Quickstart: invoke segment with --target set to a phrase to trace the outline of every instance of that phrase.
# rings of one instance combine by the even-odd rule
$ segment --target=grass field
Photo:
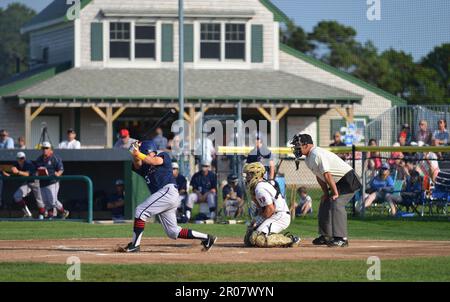
[[[253,264],[128,264],[115,265],[83,264],[82,273],[82,281],[367,281],[366,274],[368,266],[365,261],[355,260],[309,260],[293,262],[277,262]],[[352,238],[366,239],[439,240],[450,241],[450,222],[447,218],[437,219],[392,219],[384,217],[374,217],[363,220],[349,219],[349,232]],[[86,238],[114,238],[131,236],[132,225],[90,225],[85,223],[71,222],[52,221],[48,222],[0,222],[0,240]],[[450,257],[436,257],[393,260],[382,260],[382,281],[450,281]],[[67,265],[61,264],[26,263],[0,263],[0,281],[66,281]],[[224,237],[242,237],[246,225],[196,225],[187,226],[205,232],[212,233]],[[292,233],[311,238],[316,236],[317,220],[311,217],[301,219],[297,218],[289,229]],[[157,224],[147,225],[145,236],[164,236],[161,226]]]

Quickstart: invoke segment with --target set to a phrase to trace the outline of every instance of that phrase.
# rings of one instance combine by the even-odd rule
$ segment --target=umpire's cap
[[[292,138],[291,144],[294,146],[304,145],[309,144],[314,144],[312,138],[309,134],[305,134],[299,133]]]
[[[151,152],[156,152],[157,154],[157,147],[153,140],[142,141],[140,148],[140,152],[146,155],[150,153]]]

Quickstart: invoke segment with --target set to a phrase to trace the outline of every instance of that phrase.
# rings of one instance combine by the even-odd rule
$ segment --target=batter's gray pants
[[[15,202],[19,202],[22,200],[32,192],[35,198],[37,205],[38,208],[43,208],[45,207],[42,196],[39,184],[39,180],[35,180],[37,181],[22,184],[16,191],[13,196]]]
[[[348,237],[347,224],[347,213],[345,207],[348,202],[352,199],[354,193],[348,193],[350,194],[339,195],[338,199],[334,201],[330,199],[320,203],[318,215],[319,225],[319,234],[328,237]]]
[[[63,209],[63,205],[61,203],[58,199],[59,186],[59,182],[57,182],[47,186],[41,187],[41,192],[43,201],[47,210],[54,209],[52,208],[56,208],[59,210]]]
[[[152,195],[136,208],[135,218],[145,221],[149,218],[157,215],[161,223],[164,230],[169,238],[177,239],[181,229],[177,224],[176,211],[179,206],[179,196],[178,189],[172,184],[168,184]]]

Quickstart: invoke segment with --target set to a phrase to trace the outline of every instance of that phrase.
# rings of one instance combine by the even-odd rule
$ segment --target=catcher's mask
[[[295,135],[294,136],[290,143],[292,147],[292,151],[295,156],[296,159],[300,159],[303,155],[301,149],[302,146],[305,146],[309,144],[313,144],[313,142],[312,137],[308,134],[303,134],[299,133]]]
[[[253,192],[256,187],[256,186],[261,179],[263,179],[265,172],[265,167],[259,162],[254,162],[245,165],[243,171],[243,178],[244,176],[246,186]]]

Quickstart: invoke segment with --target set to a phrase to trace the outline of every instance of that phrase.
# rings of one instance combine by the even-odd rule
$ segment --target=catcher
[[[253,203],[256,208],[256,216],[250,224],[247,230],[244,240],[245,245],[251,247],[292,247],[300,244],[300,238],[287,233],[285,234],[279,234],[290,225],[291,218],[288,206],[277,185],[264,179],[263,177],[266,171],[264,166],[259,162],[253,162],[244,166],[243,174],[247,188],[249,189]]]

